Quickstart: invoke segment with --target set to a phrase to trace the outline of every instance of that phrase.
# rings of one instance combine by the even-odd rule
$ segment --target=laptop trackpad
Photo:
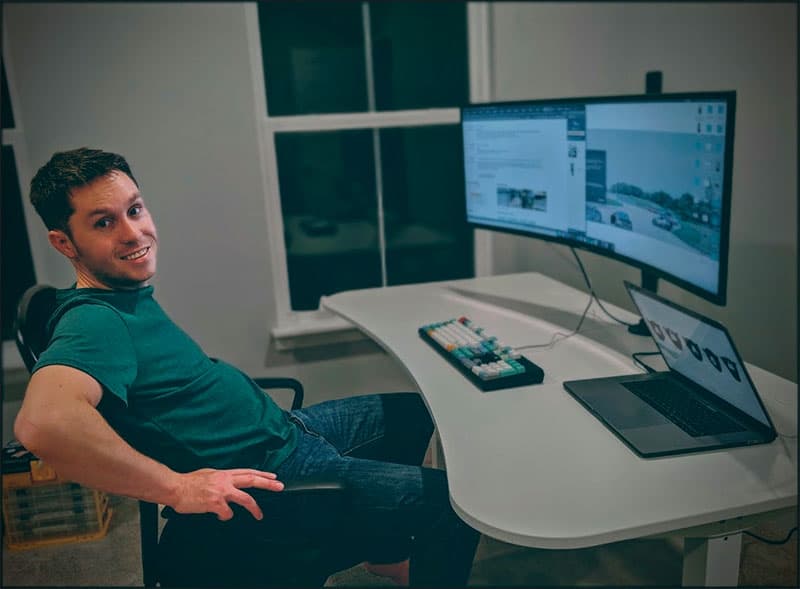
[[[670,423],[667,419],[618,383],[603,390],[586,397],[596,412],[617,429],[626,429]]]

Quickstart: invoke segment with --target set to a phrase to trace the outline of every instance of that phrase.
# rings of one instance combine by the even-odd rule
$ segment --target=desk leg
[[[435,430],[432,436],[430,444],[430,449],[431,467],[435,468],[444,469],[444,464],[443,457],[441,451],[440,439],[438,434],[438,430]]]
[[[683,575],[682,586],[737,586],[738,582],[742,539],[740,532],[724,536],[709,538],[684,538]]]

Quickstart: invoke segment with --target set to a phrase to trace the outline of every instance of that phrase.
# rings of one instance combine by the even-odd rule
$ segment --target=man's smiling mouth
[[[121,259],[130,261],[138,259],[144,256],[150,251],[151,247],[149,246],[146,247],[124,256],[121,256]]]

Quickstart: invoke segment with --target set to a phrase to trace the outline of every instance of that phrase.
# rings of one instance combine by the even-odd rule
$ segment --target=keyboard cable
[[[613,320],[621,324],[633,328],[634,324],[625,321],[615,316],[606,309],[597,295],[591,283],[587,273],[576,251],[573,247],[569,248],[578,264],[590,294],[598,304],[604,313]]]
[[[568,338],[578,333],[587,315],[593,301],[596,301],[605,314],[615,321],[626,326],[633,326],[634,324],[626,322],[616,317],[607,310],[602,303],[593,288],[583,265],[574,248],[570,247],[572,253],[582,274],[590,295],[589,301],[582,314],[576,327],[570,332],[565,334],[560,332],[554,333],[549,342],[541,344],[535,344],[520,346],[513,348],[516,351],[538,348],[544,348],[549,349],[558,341]]]
[[[543,348],[550,349],[558,341],[566,339],[578,333],[581,328],[591,306],[593,301],[596,301],[603,311],[610,317],[616,321],[628,326],[632,325],[621,320],[610,314],[604,307],[597,296],[592,287],[585,269],[574,248],[569,248],[576,260],[590,294],[589,300],[580,318],[576,327],[569,333],[564,333],[558,332],[554,333],[549,342],[541,344],[536,344],[514,347],[515,351],[537,348]]]
[[[520,346],[513,348],[514,351],[518,351],[536,348],[543,348],[550,349],[558,341],[566,339],[578,333],[587,315],[588,311],[591,306],[594,298],[590,296],[589,300],[582,314],[576,327],[570,332],[565,334],[565,333],[558,332],[554,333],[549,342],[541,344],[536,344]]]

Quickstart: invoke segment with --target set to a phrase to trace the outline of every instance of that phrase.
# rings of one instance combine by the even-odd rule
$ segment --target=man
[[[209,358],[158,306],[149,282],[156,272],[158,241],[156,229],[128,164],[121,155],[83,148],[54,154],[31,181],[31,201],[45,223],[51,245],[71,262],[77,275],[74,286],[57,292],[57,309],[49,322],[50,340],[34,369],[14,428],[18,441],[65,477],[93,488],[169,506],[179,514],[215,513],[221,521],[252,516],[271,534],[320,533],[333,529],[366,549],[367,569],[408,585],[466,585],[478,536],[451,511],[444,471],[419,467],[433,429],[429,415],[417,394],[368,395],[327,402],[293,412],[283,411],[245,375],[227,363]],[[333,476],[346,481],[353,495],[352,508],[347,514],[347,530],[338,530],[343,515],[303,509],[287,515],[279,497],[284,481],[316,476]]]

